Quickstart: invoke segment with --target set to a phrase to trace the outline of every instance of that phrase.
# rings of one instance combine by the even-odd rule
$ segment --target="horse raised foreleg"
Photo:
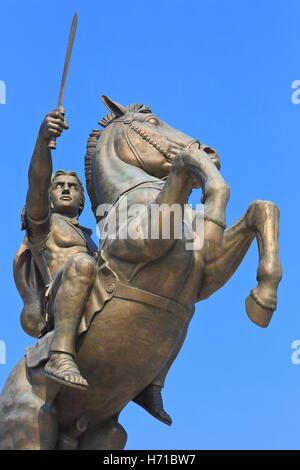
[[[281,278],[281,268],[278,247],[278,227],[279,213],[278,209],[273,203],[265,201],[254,201],[250,206],[247,212],[233,225],[225,231],[221,247],[215,246],[211,249],[208,242],[207,247],[207,263],[204,276],[199,293],[198,301],[208,298],[213,293],[219,289],[231,278],[243,259],[254,238],[258,239],[259,257],[259,264],[257,274],[258,286],[252,290],[246,301],[247,314],[252,321],[262,327],[268,326],[273,312],[276,308],[276,293],[278,284]]]
[[[157,202],[161,204],[165,202],[174,204],[176,202],[182,205],[186,204],[191,191],[192,187],[201,187],[203,192],[204,208],[204,237],[207,242],[221,244],[226,223],[225,212],[230,193],[229,188],[210,157],[204,151],[196,149],[190,149],[179,153],[174,160],[172,168],[165,187],[157,198]]]
[[[252,321],[260,326],[264,327],[268,326],[273,313],[277,307],[277,288],[282,276],[282,272],[279,254],[278,240],[279,234],[279,211],[277,207],[274,203],[267,201],[256,201],[252,202],[246,214],[248,227],[255,232],[257,240],[259,253],[259,264],[257,272],[257,278],[258,284],[251,292],[246,301],[246,310],[249,317]]]
[[[147,194],[147,199],[146,209],[136,214],[126,215],[125,226],[129,228],[134,221],[134,237],[117,237],[110,239],[106,249],[114,256],[118,252],[118,258],[132,263],[145,262],[163,256],[177,239],[178,231],[182,229],[182,219],[176,217],[177,209],[181,209],[181,216],[192,189],[196,185],[202,188],[205,201],[204,210],[204,228],[205,240],[220,244],[222,239],[226,223],[225,216],[225,211],[229,196],[229,188],[215,165],[210,158],[204,151],[197,149],[190,149],[178,153],[175,158],[168,178],[162,190],[157,194],[156,190],[151,189]],[[126,208],[129,214],[132,206],[145,205],[145,189],[137,189],[127,195]],[[117,216],[121,222],[118,229],[119,233],[123,233],[122,211]],[[169,224],[166,223],[166,212],[172,213],[174,209],[174,217],[169,218]],[[152,211],[155,206],[160,210]],[[164,232],[168,228],[168,237]]]

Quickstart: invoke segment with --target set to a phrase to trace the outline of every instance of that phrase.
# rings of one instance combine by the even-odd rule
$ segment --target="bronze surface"
[[[118,421],[119,414],[132,399],[163,423],[171,424],[171,419],[163,407],[161,392],[167,373],[182,347],[196,303],[209,297],[229,280],[240,264],[253,240],[257,239],[259,252],[258,283],[246,300],[246,311],[252,321],[262,327],[268,326],[277,303],[277,288],[281,278],[281,269],[278,247],[279,210],[272,202],[255,200],[236,223],[226,229],[226,207],[229,197],[229,187],[221,175],[219,157],[215,150],[163,122],[144,105],[122,106],[106,97],[102,98],[111,113],[99,122],[105,129],[93,131],[88,141],[85,160],[87,188],[96,220],[101,220],[96,211],[101,204],[112,204],[118,215],[125,197],[129,208],[136,204],[143,204],[145,211],[128,217],[127,222],[134,222],[143,236],[137,239],[116,237],[103,239],[98,249],[93,246],[88,230],[79,225],[78,218],[83,208],[84,200],[77,174],[58,172],[51,180],[52,160],[48,144],[51,137],[57,137],[68,127],[62,107],[47,115],[41,126],[29,170],[29,186],[24,214],[25,240],[15,260],[15,280],[24,302],[21,325],[30,334],[41,339],[12,370],[0,398],[0,449],[124,449],[127,434]],[[154,216],[150,209],[152,204],[184,207],[193,187],[201,188],[204,205],[204,243],[199,249],[186,250],[186,238],[175,239],[171,221],[171,237],[152,239],[148,232],[150,219],[161,236],[163,220],[160,214]],[[78,372],[70,366],[69,377],[56,380],[44,374],[44,367],[52,361],[53,374],[60,369],[56,362],[60,357],[73,359]],[[119,235],[123,221],[119,220],[113,231]]]

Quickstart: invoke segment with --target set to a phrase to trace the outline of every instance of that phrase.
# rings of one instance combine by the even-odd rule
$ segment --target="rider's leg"
[[[55,328],[50,350],[51,356],[45,367],[45,372],[54,379],[71,386],[86,389],[88,385],[86,380],[82,377],[73,359],[76,354],[75,347],[78,327],[81,319],[95,279],[96,271],[96,265],[94,259],[87,254],[78,254],[70,258],[63,271],[58,291],[55,297],[54,305],[55,321]]]
[[[161,393],[163,388],[164,388],[165,380],[171,366],[175,360],[181,348],[186,337],[189,321],[185,327],[174,350],[165,366],[159,373],[148,387],[141,392],[133,401],[142,407],[147,411],[153,416],[162,422],[168,425],[172,425],[172,420],[169,414],[164,410],[162,397]]]

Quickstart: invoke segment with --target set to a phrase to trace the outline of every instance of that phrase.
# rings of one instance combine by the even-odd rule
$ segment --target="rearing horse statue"
[[[126,442],[126,432],[118,422],[119,413],[132,399],[147,409],[147,389],[152,386],[162,389],[166,375],[182,346],[196,303],[207,298],[227,282],[240,264],[253,240],[257,239],[259,252],[258,283],[246,300],[246,311],[252,321],[262,327],[267,327],[277,304],[277,287],[282,275],[278,249],[278,232],[279,210],[272,202],[255,200],[236,223],[226,229],[225,212],[230,190],[219,171],[220,163],[216,151],[163,122],[144,105],[132,105],[125,107],[103,96],[104,102],[111,112],[99,122],[105,129],[93,131],[88,142],[85,161],[87,187],[96,219],[105,225],[112,213],[98,213],[103,204],[112,207],[117,215],[122,215],[122,203],[126,198],[127,218],[117,217],[117,222],[113,229],[115,236],[106,236],[100,244],[98,252],[98,274],[78,331],[77,360],[80,369],[90,385],[87,391],[81,391],[51,381],[41,373],[48,352],[50,332],[38,341],[16,365],[9,377],[0,398],[0,449],[123,449]],[[175,219],[170,217],[170,237],[162,237],[164,218],[161,211],[154,212],[150,209],[155,203],[158,208],[178,206],[184,209],[193,188],[201,188],[204,206],[203,227],[204,240],[192,250],[185,247],[189,237],[175,237]],[[125,224],[134,224],[137,237],[120,236]],[[137,213],[131,210],[137,203],[145,209]],[[156,228],[158,237],[151,237],[150,226]]]

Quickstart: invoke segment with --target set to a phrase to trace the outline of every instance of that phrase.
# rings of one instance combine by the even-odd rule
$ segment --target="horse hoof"
[[[269,324],[273,314],[274,310],[269,309],[263,306],[261,302],[258,302],[254,296],[251,294],[246,298],[245,305],[247,314],[250,320],[257,325],[265,329]]]

